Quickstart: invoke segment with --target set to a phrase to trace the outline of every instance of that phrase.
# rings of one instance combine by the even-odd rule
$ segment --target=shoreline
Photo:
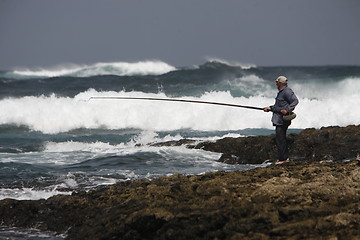
[[[305,129],[297,133],[293,133],[287,134],[287,138],[289,146],[289,154],[291,160],[300,161],[333,161],[354,160],[360,156],[360,125],[349,125],[345,127],[333,126],[323,127],[319,129],[311,128]],[[187,139],[182,139],[178,141],[171,141],[152,144],[150,146],[177,146],[184,145],[189,148],[200,149],[213,152],[222,153],[222,155],[218,161],[230,164],[261,164],[265,162],[275,162],[277,159],[277,149],[276,145],[275,134],[265,135],[232,138],[234,137],[227,137],[214,141],[204,141],[197,144],[195,140]]]
[[[308,129],[294,136],[288,136],[293,140],[292,151],[302,153],[300,148],[296,150],[295,146],[303,146],[311,149],[303,154],[320,153],[304,159],[296,159],[288,163],[243,171],[225,172],[221,171],[208,173],[201,175],[176,175],[160,177],[152,180],[135,180],[97,188],[88,192],[76,192],[71,195],[57,195],[45,200],[18,200],[6,199],[0,201],[0,225],[34,228],[62,234],[66,233],[69,239],[107,239],[111,238],[132,239],[302,239],[360,239],[360,185],[359,132],[359,126],[329,127],[318,130]],[[248,137],[248,146],[253,146],[262,140],[271,142],[271,136]],[[232,144],[226,139],[229,151],[237,148],[239,143]],[[218,140],[219,146],[227,146],[222,140]],[[323,149],[332,159],[324,158]],[[351,153],[340,153],[347,148]],[[318,152],[311,146],[318,146]]]
[[[289,154],[291,160],[302,161],[332,161],[355,160],[360,154],[360,125],[350,125],[345,127],[332,126],[328,127],[323,127],[318,130],[314,128],[305,129],[297,133],[292,133],[287,135],[287,139],[289,146]],[[270,135],[233,138],[224,138],[214,142],[205,142],[197,144],[194,148],[199,148],[204,150],[223,153],[219,161],[230,164],[260,164],[264,162],[275,162],[277,159],[277,152],[275,134]]]

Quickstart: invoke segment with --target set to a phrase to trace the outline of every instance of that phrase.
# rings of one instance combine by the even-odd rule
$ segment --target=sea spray
[[[119,129],[133,128],[154,130],[161,131],[169,131],[187,128],[189,129],[206,131],[219,130],[227,130],[242,129],[250,127],[265,127],[269,116],[261,112],[228,107],[199,105],[183,103],[133,101],[129,100],[121,101],[99,101],[101,100],[87,101],[92,96],[108,96],[109,94],[119,96],[150,96],[163,97],[163,94],[148,94],[132,92],[121,92],[117,93],[97,92],[91,91],[87,93],[81,93],[81,97],[70,98],[58,97],[54,95],[47,97],[43,96],[39,97],[26,97],[15,99],[15,98],[0,100],[1,111],[6,114],[0,116],[0,124],[7,124],[24,125],[35,131],[40,131],[46,133],[55,133],[64,132],[80,128],[96,128]],[[234,98],[227,92],[211,92],[199,98],[190,98],[194,100],[207,100],[214,101],[218,100],[236,104],[248,104],[256,101],[261,107],[270,101],[264,97],[238,98]],[[249,125],[255,117],[259,120],[253,126]]]
[[[271,114],[253,110],[219,106],[213,106],[173,102],[156,102],[132,100],[96,100],[88,101],[91,96],[157,97],[162,98],[166,97],[163,93],[157,94],[150,94],[138,92],[101,92],[90,90],[79,94],[73,98],[68,97],[46,96],[37,97],[33,96],[18,98],[11,98],[0,100],[0,124],[24,125],[35,131],[51,134],[70,131],[75,129],[86,128],[124,129],[131,128],[160,131],[172,131],[182,129],[189,129],[202,131],[227,130],[236,130],[250,128],[272,128],[270,122]],[[303,97],[302,90],[295,86],[295,91],[300,101],[295,111],[299,117],[292,122],[292,128],[304,128],[336,125],[345,126],[351,124],[358,123],[358,113],[354,110],[360,103],[360,98],[354,89],[346,86],[332,90],[333,96],[319,90],[317,96]],[[235,104],[248,105],[255,105],[259,107],[269,106],[274,102],[273,98],[261,96],[241,97],[234,97],[228,92],[209,92],[198,98],[194,97],[185,97],[190,100],[212,101]],[[360,85],[360,81],[348,80]],[[305,91],[303,95],[310,95]],[[346,101],[351,98],[351,102]]]

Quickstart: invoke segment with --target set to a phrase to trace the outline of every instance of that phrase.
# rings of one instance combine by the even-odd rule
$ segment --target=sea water
[[[133,62],[99,63],[91,65],[67,65],[44,69],[19,69],[0,72],[0,199],[11,198],[21,200],[46,199],[57,194],[70,194],[75,191],[94,189],[98,186],[136,179],[148,179],[176,173],[185,174],[200,174],[218,170],[229,171],[249,169],[266,165],[230,165],[218,162],[221,154],[209,152],[199,149],[190,149],[185,146],[150,146],[154,143],[192,138],[195,142],[212,141],[225,137],[240,137],[272,134],[271,113],[250,109],[191,103],[132,100],[111,100],[89,99],[93,97],[141,97],[170,98],[218,102],[261,107],[272,105],[277,92],[274,80],[280,74],[289,78],[289,86],[294,90],[300,102],[295,111],[297,115],[288,132],[298,132],[302,129],[329,126],[345,126],[360,123],[360,115],[357,109],[360,104],[360,67],[352,66],[290,67],[267,67],[245,66],[217,61],[210,61],[198,66],[175,67],[160,61]]]

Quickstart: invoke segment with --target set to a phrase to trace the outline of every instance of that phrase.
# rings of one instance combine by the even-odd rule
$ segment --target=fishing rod
[[[138,97],[119,97],[111,96],[105,97],[107,96],[103,97],[90,97],[89,100],[93,100],[91,99],[98,100],[141,100],[160,101],[167,101],[176,102],[195,103],[204,104],[219,105],[224,106],[235,107],[251,109],[259,110],[263,110],[263,108],[250,106],[240,105],[236,104],[232,104],[216,102],[203,101],[193,100],[178,99],[162,98],[158,98]]]

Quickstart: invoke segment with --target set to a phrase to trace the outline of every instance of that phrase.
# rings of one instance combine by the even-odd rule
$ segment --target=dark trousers
[[[276,142],[278,150],[278,159],[279,161],[283,161],[289,158],[288,143],[287,145],[286,134],[287,130],[289,126],[289,124],[286,124],[282,125],[277,125],[275,130],[276,132]]]

